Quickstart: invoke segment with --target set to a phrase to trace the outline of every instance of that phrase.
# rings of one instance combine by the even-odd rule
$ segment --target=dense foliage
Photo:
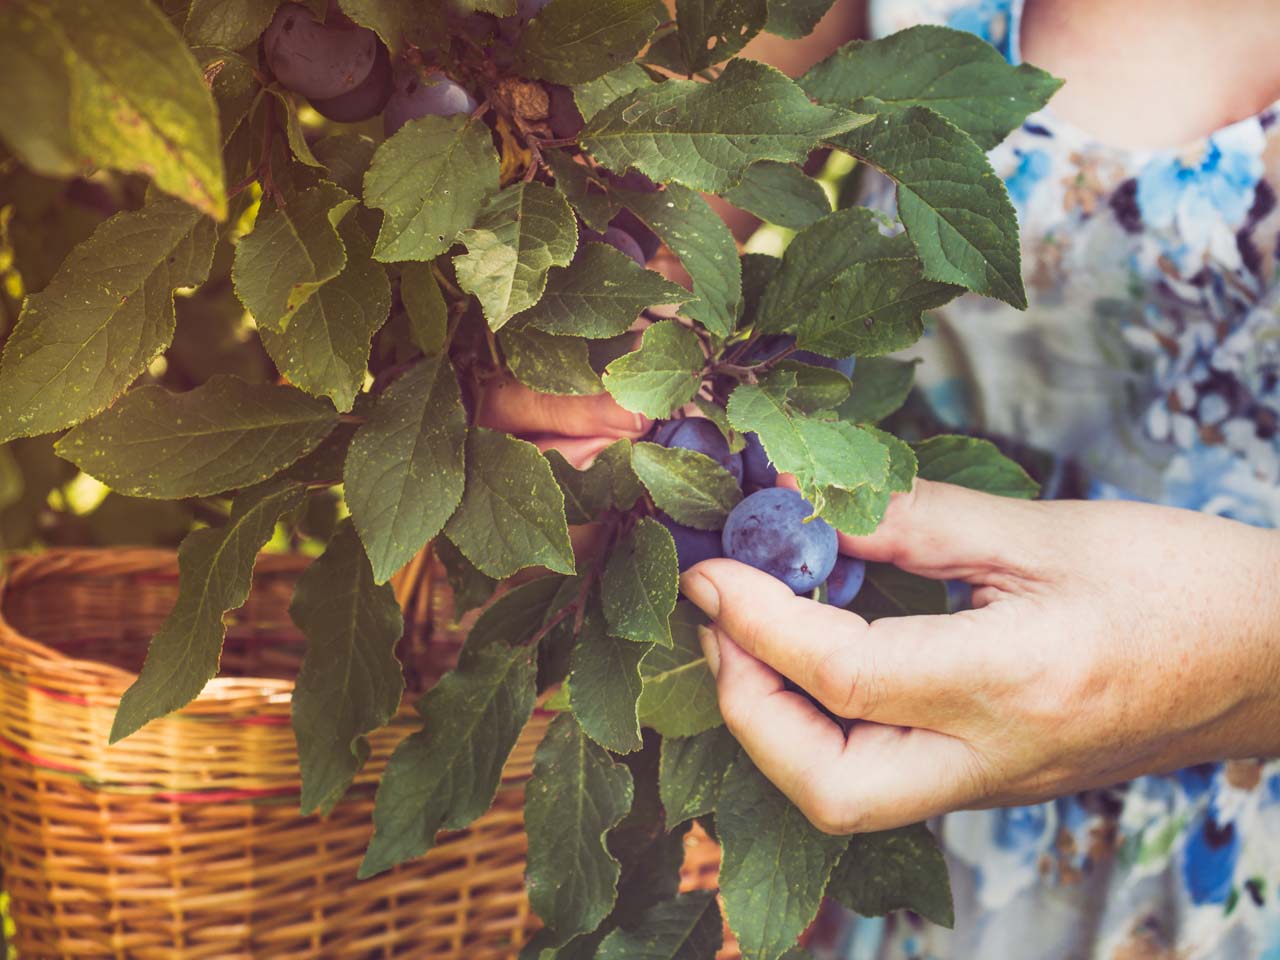
[[[424,853],[440,830],[464,828],[491,804],[502,766],[541,693],[561,711],[538,751],[526,802],[530,899],[547,926],[525,950],[528,958],[711,958],[721,941],[717,898],[675,892],[684,831],[698,818],[724,845],[720,893],[747,960],[788,958],[825,893],[866,914],[908,907],[940,923],[951,919],[944,864],[924,826],[857,838],[822,835],[761,775],[724,729],[696,636],[697,614],[678,598],[678,569],[720,552],[768,563],[795,548],[798,566],[774,571],[867,617],[946,609],[945,588],[881,565],[834,560],[835,530],[865,535],[916,475],[1027,497],[1035,486],[986,442],[951,436],[901,440],[886,429],[910,390],[912,365],[885,357],[922,337],[925,313],[968,290],[1024,307],[1015,212],[984,155],[1056,89],[1056,81],[965,34],[929,27],[843,48],[798,81],[735,54],[761,29],[794,38],[810,32],[831,0],[677,0],[674,21],[656,0],[307,0],[35,0],[0,4],[0,298],[0,537],[12,545],[43,534],[34,520],[78,468],[113,491],[76,532],[107,543],[123,523],[182,540],[180,597],[116,715],[113,741],[192,700],[218,669],[225,614],[245,602],[256,554],[275,537],[322,536],[328,546],[299,582],[291,613],[309,642],[293,705],[306,812],[338,804],[369,753],[364,738],[394,715],[405,685],[395,651],[403,625],[387,579],[430,543],[447,566],[461,610],[488,603],[454,670],[421,699],[422,729],[402,742],[382,779],[364,876]],[[536,391],[573,397],[608,392],[625,408],[666,422],[647,441],[617,441],[583,471],[521,439],[475,425],[475,400],[493,379],[510,376]],[[896,182],[900,228],[812,178],[825,155],[874,167]],[[782,257],[741,253],[703,195],[711,192],[785,230]],[[599,523],[598,551],[575,557],[569,525]],[[660,249],[683,267],[684,284],[645,267]],[[801,492],[769,492],[778,470],[793,474]]]

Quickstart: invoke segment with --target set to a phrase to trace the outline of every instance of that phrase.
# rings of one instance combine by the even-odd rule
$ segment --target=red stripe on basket
[[[72,773],[77,775],[83,773],[79,767],[57,762],[28,752],[14,742],[0,736],[0,747],[6,750],[17,758],[33,764],[60,772]]]
[[[62,702],[80,706],[88,706],[90,702],[87,697],[60,692],[37,686],[31,684],[30,689],[58,702]]]

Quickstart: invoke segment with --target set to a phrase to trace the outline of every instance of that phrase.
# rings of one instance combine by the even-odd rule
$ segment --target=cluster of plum
[[[448,116],[474,113],[480,105],[471,92],[436,68],[402,59],[393,66],[387,49],[372,30],[361,27],[346,17],[332,0],[322,21],[300,2],[280,5],[263,39],[264,59],[276,80],[284,87],[307,98],[317,112],[333,121],[355,123],[382,114],[385,134],[390,137],[410,121],[431,115]],[[519,0],[517,14],[502,19],[485,14],[468,15],[460,27],[480,50],[510,50],[522,29],[550,0]],[[643,266],[654,256],[660,241],[628,210],[623,210],[603,234],[583,230],[583,239],[609,243]],[[572,139],[581,131],[584,121],[567,86],[548,85],[547,130],[556,139]],[[650,191],[657,187],[635,172],[611,178],[622,189]]]
[[[316,111],[333,121],[354,123],[382,114],[388,137],[410,120],[430,115],[447,116],[474,112],[479,104],[470,92],[438,69],[402,59],[393,66],[389,52],[373,31],[358,25],[345,16],[335,1],[331,0],[323,21],[299,2],[280,5],[262,41],[265,60],[276,80],[284,87],[307,98]],[[482,14],[471,15],[464,27],[487,41],[504,40],[509,48],[523,28],[550,0],[520,0],[517,15],[501,19]],[[550,126],[555,137],[575,137],[583,121],[567,88],[549,89],[551,105]]]
[[[650,439],[666,447],[690,450],[705,455],[727,470],[747,494],[730,513],[722,530],[710,531],[683,526],[662,513],[657,517],[674,537],[681,572],[702,561],[722,556],[744,562],[785,582],[796,594],[808,594],[825,583],[823,598],[830,604],[846,608],[858,594],[865,578],[865,562],[838,553],[837,533],[826,521],[812,516],[813,506],[793,489],[775,486],[778,475],[756,433],[746,434],[744,450],[734,454],[720,429],[707,418],[691,417],[661,422]]]

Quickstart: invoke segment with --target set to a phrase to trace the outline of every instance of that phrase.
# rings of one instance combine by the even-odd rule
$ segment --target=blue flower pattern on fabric
[[[990,156],[1019,214],[1030,309],[1021,315],[966,297],[947,308],[917,350],[920,391],[946,426],[1011,438],[1072,457],[1088,497],[1156,502],[1219,515],[1263,527],[1280,527],[1280,108],[1279,104],[1179,150],[1127,151],[1098,143],[1046,110],[1032,117]],[[1280,960],[1280,761],[1212,763],[1026,808],[950,813],[936,825],[957,882],[957,929],[951,934],[902,913],[854,927],[847,957],[887,960],[956,960],[972,956],[1070,960],[1150,957],[1207,960]],[[871,0],[871,32],[879,37],[918,23],[941,24],[975,33],[1017,62],[1022,0]],[[1057,396],[1051,392],[1063,368],[1076,377],[1096,366],[1094,385],[1073,379]],[[872,182],[869,202],[892,209],[892,190]]]

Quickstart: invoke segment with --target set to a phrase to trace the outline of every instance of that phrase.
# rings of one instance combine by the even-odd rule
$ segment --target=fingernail
[[[720,612],[720,597],[714,584],[703,574],[694,569],[681,576],[680,587],[686,598],[692,602],[702,610],[712,619],[717,619]]]
[[[718,677],[718,673],[720,665],[720,646],[718,633],[715,629],[704,626],[698,626],[698,633],[699,640],[710,671],[714,677]]]

